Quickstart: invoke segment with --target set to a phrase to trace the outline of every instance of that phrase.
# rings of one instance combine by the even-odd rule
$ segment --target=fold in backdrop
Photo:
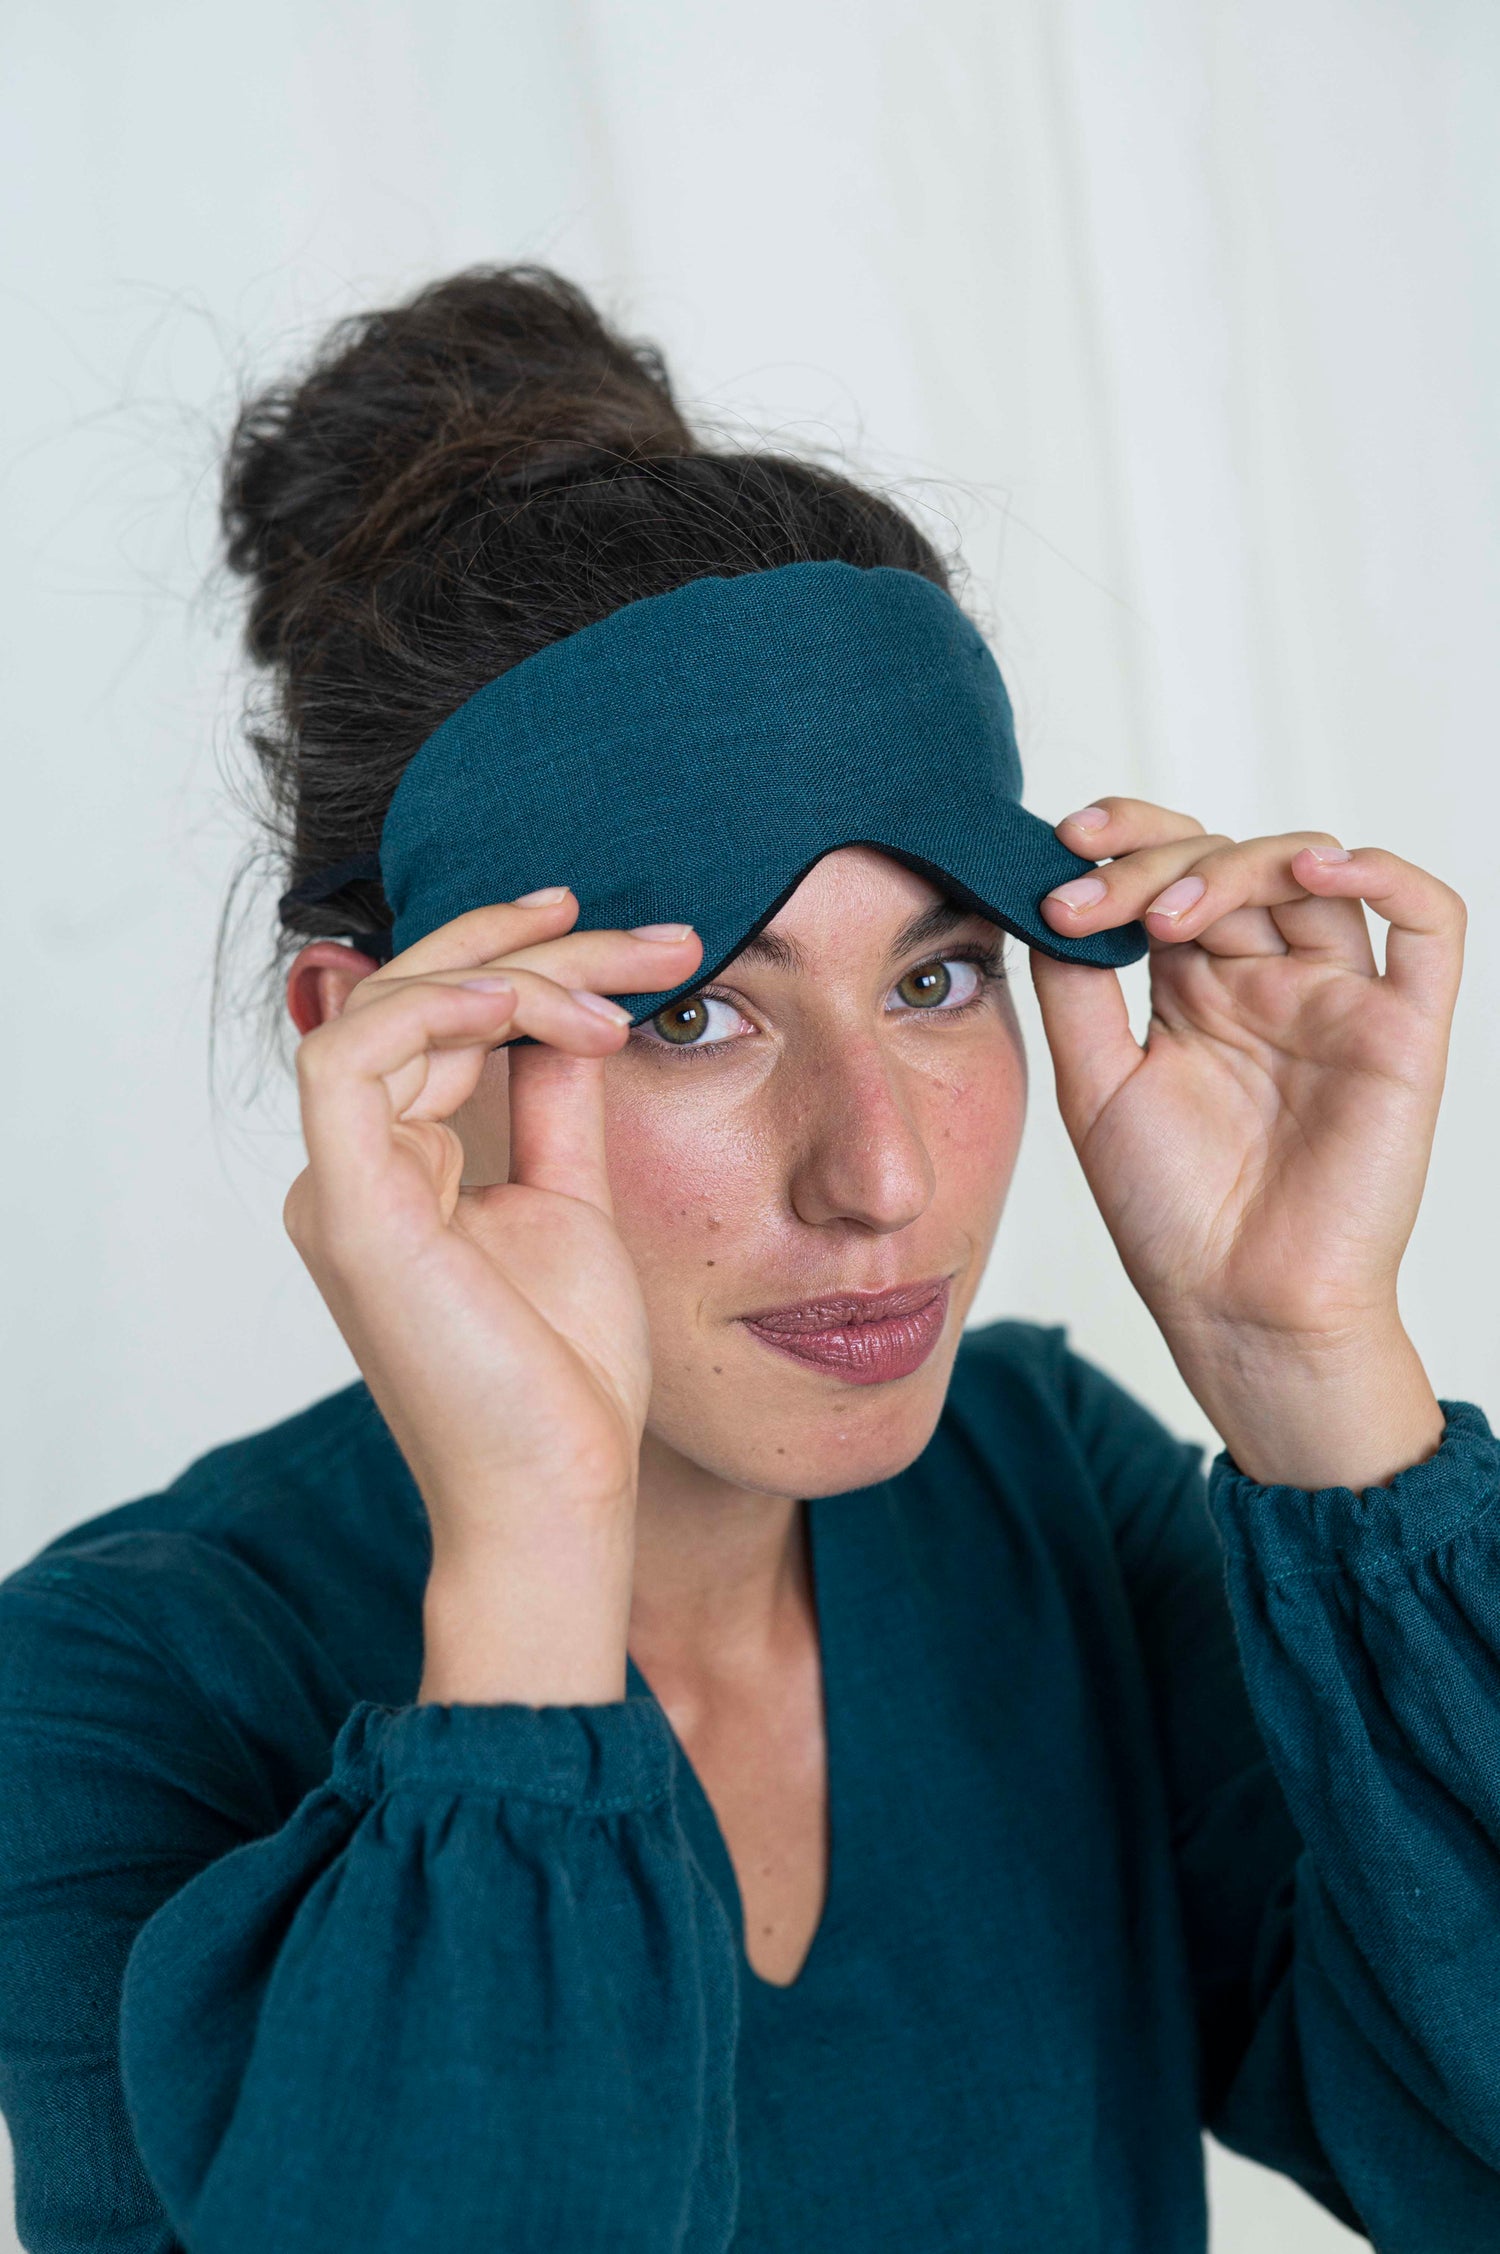
[[[1029,804],[1052,819],[1111,788],[1144,792],[1239,833],[1308,823],[1425,858],[1471,899],[1470,967],[1434,1174],[1403,1284],[1406,1318],[1443,1393],[1497,1404],[1497,1203],[1486,1195],[1500,945],[1487,882],[1500,811],[1493,733],[1500,510],[1500,242],[1500,10],[1475,0],[829,0],[615,0],[300,1],[150,9],[21,3],[0,26],[0,160],[5,198],[1,611],[7,629],[5,942],[13,1094],[0,1112],[6,1265],[0,1562],[345,1379],[348,1360],[281,1233],[280,1198],[300,1160],[285,1094],[241,1105],[249,1038],[226,1026],[211,1104],[205,1033],[215,919],[240,836],[219,782],[236,708],[230,614],[201,578],[212,553],[212,444],[242,373],[273,370],[331,316],[470,260],[539,255],[574,273],[670,350],[688,398],[796,444],[838,442],[957,522],[1016,707]],[[1034,1118],[981,1307],[1055,1320],[1188,1435],[1207,1436],[1115,1262],[1054,1119],[1040,1032],[1029,1009]],[[1354,2244],[1286,2185],[1215,2157],[1216,2254]],[[257,898],[237,961],[271,936],[273,882]]]

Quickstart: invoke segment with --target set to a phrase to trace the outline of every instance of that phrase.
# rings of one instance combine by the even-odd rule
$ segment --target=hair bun
[[[222,493],[228,563],[249,582],[246,646],[265,672],[250,684],[245,722],[258,770],[264,831],[283,869],[282,941],[383,933],[391,919],[376,870],[384,815],[409,758],[440,723],[489,680],[622,607],[693,581],[819,560],[912,570],[946,586],[945,563],[900,507],[829,469],[755,446],[727,451],[699,443],[682,418],[657,352],[612,332],[579,289],[543,268],[513,267],[465,271],[396,306],[340,322],[308,370],[245,404],[231,437]]]
[[[257,661],[297,666],[344,589],[365,589],[431,535],[451,534],[462,521],[590,468],[688,456],[698,451],[655,349],[613,335],[582,292],[548,269],[519,266],[471,269],[428,288],[404,305],[351,317],[336,326],[310,370],[250,401],[235,424],[224,470],[223,517],[228,565],[252,581],[247,646]]]

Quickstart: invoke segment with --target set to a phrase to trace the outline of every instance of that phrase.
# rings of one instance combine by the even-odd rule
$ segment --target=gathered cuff
[[[1246,1476],[1225,1449],[1214,1459],[1209,1472],[1209,1505],[1224,1547],[1232,1555],[1251,1558],[1262,1571],[1273,1574],[1325,1572],[1342,1568],[1374,1573],[1424,1555],[1473,1526],[1500,1503],[1500,1447],[1482,1410],[1472,1403],[1441,1400],[1446,1428],[1434,1455],[1397,1473],[1389,1485],[1356,1491],[1339,1485],[1308,1491],[1281,1484],[1261,1485]]]
[[[666,1717],[653,1698],[631,1696],[617,1702],[572,1706],[414,1704],[396,1709],[365,1701],[353,1707],[333,1748],[332,1785],[348,1799],[366,1806],[397,1787],[425,1786],[497,1797],[517,1796],[599,1815],[651,1807],[671,1791],[674,1747]]]

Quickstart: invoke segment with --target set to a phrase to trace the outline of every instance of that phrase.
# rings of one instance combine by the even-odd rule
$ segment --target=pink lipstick
[[[949,1303],[950,1279],[945,1277],[880,1291],[838,1293],[740,1318],[746,1328],[764,1344],[807,1365],[827,1371],[852,1385],[882,1384],[912,1374],[926,1359],[942,1334]]]

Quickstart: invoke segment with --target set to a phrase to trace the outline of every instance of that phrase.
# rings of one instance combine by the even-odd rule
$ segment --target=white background
[[[347,1358],[279,1230],[279,1202],[298,1156],[280,1072],[231,1013],[211,1090],[207,1031],[216,915],[245,834],[229,792],[238,698],[231,599],[212,576],[214,452],[239,389],[297,354],[328,318],[468,262],[533,255],[561,265],[671,352],[688,401],[796,444],[834,445],[957,524],[1019,709],[1030,802],[1051,819],[1108,789],[1144,792],[1236,833],[1309,824],[1411,853],[1461,888],[1473,907],[1470,966],[1428,1202],[1404,1272],[1405,1314],[1440,1393],[1496,1402],[1494,1122],[1500,929],[1487,880],[1500,820],[1495,739],[1500,17],[1488,0],[452,0],[190,0],[10,0],[0,54],[5,214],[0,626],[5,638],[3,921],[7,995],[3,1568],[76,1519],[157,1484],[208,1444],[269,1421],[347,1378]],[[1076,1338],[1189,1434],[1208,1435],[1116,1264],[1054,1120],[1039,1033],[1028,1015],[1037,1064],[1030,1144],[980,1310],[1069,1320]],[[1213,2154],[1217,2254],[1355,2244],[1279,2178]],[[239,985],[251,979],[271,925],[267,890],[248,897]]]

